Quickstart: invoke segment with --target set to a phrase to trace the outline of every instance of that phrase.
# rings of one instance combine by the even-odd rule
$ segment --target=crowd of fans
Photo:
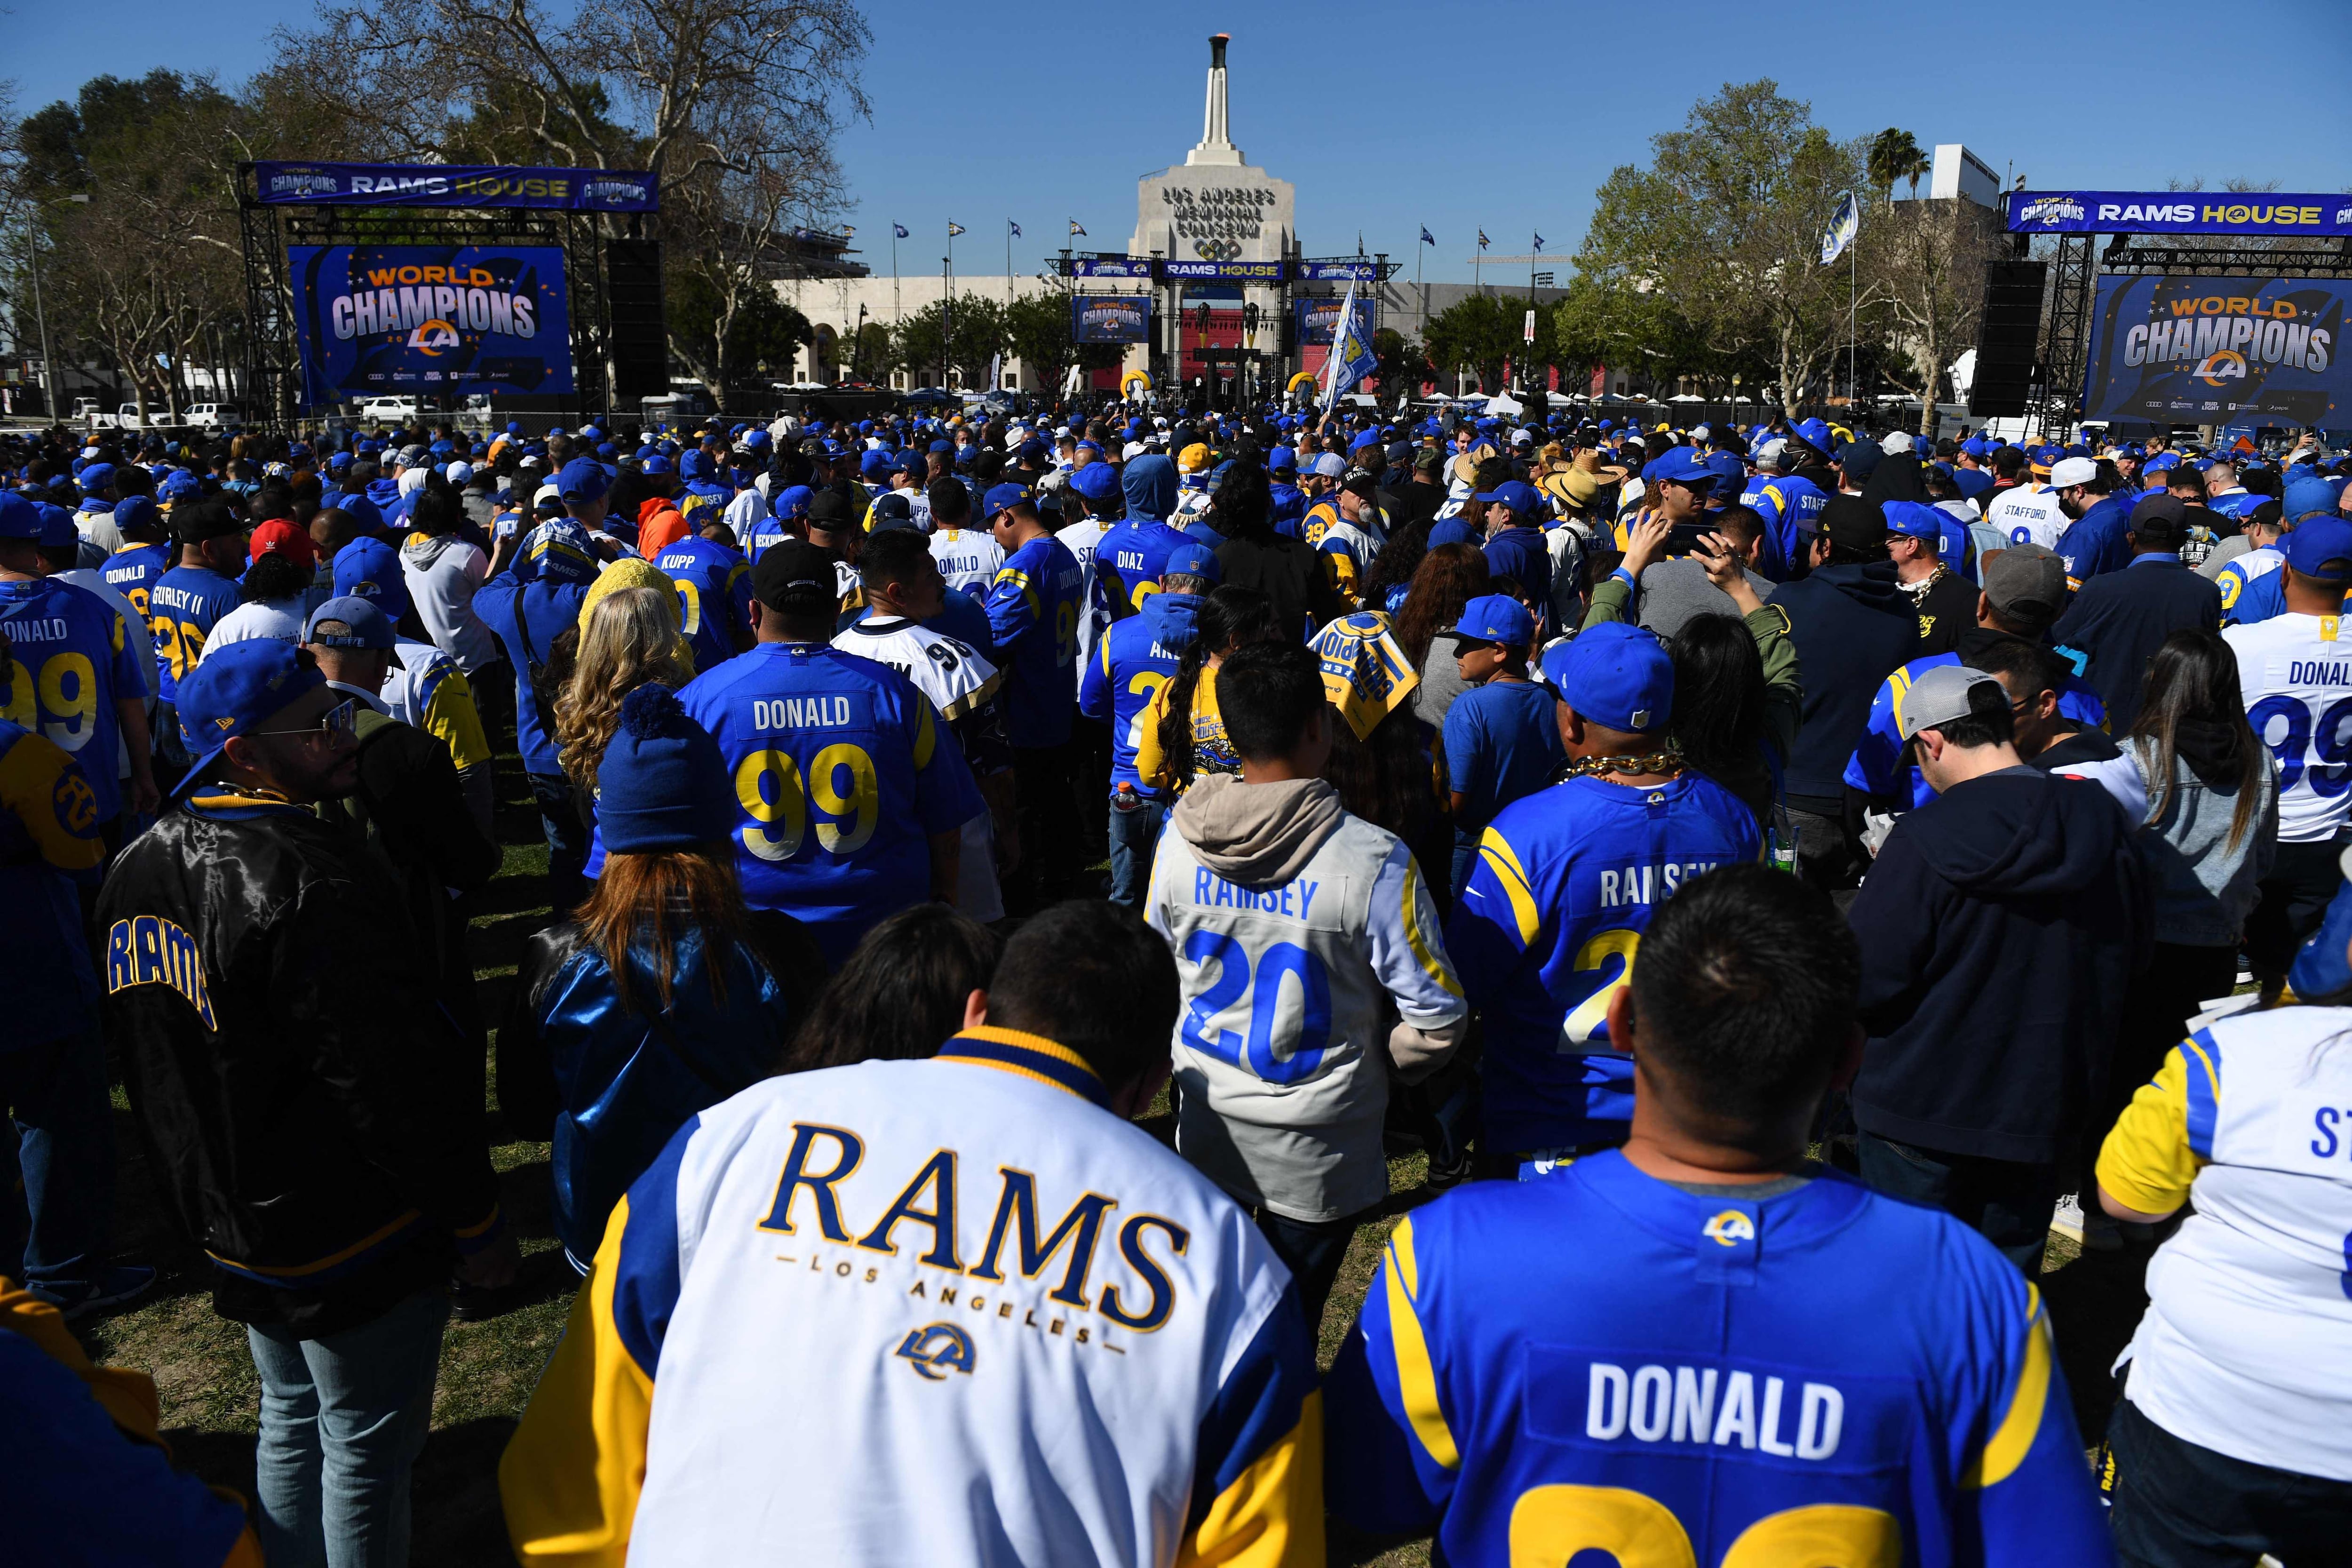
[[[462,433],[451,427],[123,443],[58,430],[0,442],[0,1072],[23,1180],[0,1216],[0,1335],[16,1429],[58,1434],[16,1468],[9,1531],[60,1560],[403,1563],[446,1321],[499,1314],[530,1294],[488,1134],[549,1142],[554,1232],[578,1287],[570,1328],[500,1467],[508,1530],[523,1561],[1321,1562],[1324,1523],[1436,1535],[1447,1562],[2231,1563],[2334,1562],[2352,1516],[2352,658],[2336,648],[2352,580],[2351,460],[2321,444],[1935,441],[1779,418],[1750,428],[1353,410],[1171,416],[1121,405],[1020,416]],[[64,1324],[140,1302],[155,1270],[113,1255],[118,1081],[172,1223],[205,1249],[215,1311],[246,1329],[260,1388],[257,1496],[248,1506],[170,1469],[139,1374],[89,1365]],[[2089,1465],[2035,1284],[2054,1221],[2092,1250],[2154,1254],[2112,1424]],[[500,870],[497,802],[535,813],[551,913],[488,1016],[468,942],[473,900]],[[1392,1219],[1394,1154],[1423,1152],[1433,1204],[1395,1223],[1336,1365],[1318,1380],[1313,1347],[1352,1240]],[[1167,1094],[1168,1147],[1129,1129]]]

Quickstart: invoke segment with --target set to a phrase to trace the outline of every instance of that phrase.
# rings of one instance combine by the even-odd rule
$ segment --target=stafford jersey
[[[1936,795],[1916,765],[1902,770],[1903,744],[1899,726],[1902,705],[1913,683],[1927,670],[1962,662],[1956,650],[1914,659],[1886,678],[1874,696],[1864,731],[1843,773],[1845,784],[1872,796],[1894,796],[1902,787],[1898,769],[1908,773],[1908,787],[1903,797],[1911,809],[1927,805]],[[2106,710],[2096,689],[2074,674],[2063,674],[2058,688],[2058,711],[2084,728],[2104,731],[2107,726]]]
[[[888,914],[923,900],[929,889],[929,836],[955,831],[984,807],[960,750],[943,732],[930,702],[894,669],[818,644],[763,644],[693,679],[678,695],[682,707],[717,740],[741,812],[735,835],[745,903],[791,913],[809,926],[830,963],[837,965],[872,925]]]
[[[1186,1158],[1240,1201],[1306,1223],[1336,1220],[1378,1205],[1389,1190],[1381,1131],[1388,1098],[1386,1039],[1390,1010],[1418,1029],[1437,1030],[1464,1017],[1468,1007],[1446,954],[1433,902],[1402,840],[1369,822],[1345,815],[1295,877],[1278,885],[1235,886],[1203,865],[1178,830],[1166,831],[1156,853],[1143,913],[1179,955],[1183,1003],[1172,1049],[1181,1096],[1176,1145]],[[1211,787],[1233,791],[1255,786],[1222,781]]]
[[[1019,749],[1061,745],[1069,739],[1076,692],[1076,667],[1086,587],[1080,563],[1058,540],[1048,537],[1032,540],[1004,560],[983,601],[1007,679],[1002,712],[1007,742]]]
[[[748,633],[751,593],[750,566],[739,552],[696,535],[688,535],[661,551],[656,565],[675,581],[680,602],[682,628],[692,646],[698,670],[709,670],[736,654],[738,631]]]
[[[2038,1290],[1985,1241],[1947,1214],[1881,1196],[1834,1171],[1761,1201],[1692,1193],[1646,1175],[1610,1151],[1532,1182],[1463,1187],[1400,1221],[1327,1387],[1331,1510],[1360,1528],[1389,1533],[1436,1529],[1438,1557],[1460,1568],[1596,1563],[1744,1568],[1814,1564],[2097,1568],[2115,1562]]]
[[[123,595],[138,615],[152,626],[151,590],[153,583],[171,568],[172,552],[163,544],[128,545],[110,557],[100,569],[103,580]]]
[[[2352,1401],[2352,1058],[2341,1047],[2352,1009],[2298,1006],[2229,1017],[2183,1041],[2136,1096],[2106,1140],[2097,1164],[2098,1184],[2131,1208],[2161,1215],[2194,1200],[2193,1211],[2148,1267],[2149,1306],[2134,1339],[2126,1397],[2170,1434],[2245,1461],[2352,1481],[2352,1436],[2341,1416]]]
[[[1506,806],[1481,835],[1476,863],[1447,928],[1447,942],[1469,998],[1483,1011],[1486,1027],[1484,1116],[1487,1146],[1497,1152],[1538,1153],[1623,1142],[1631,1116],[1632,1060],[1609,1046],[1606,1014],[1612,994],[1626,984],[1643,932],[1657,907],[1684,881],[1721,865],[1759,858],[1760,839],[1754,813],[1714,781],[1687,773],[1662,785],[1632,787],[1591,777],[1571,778]]]
[[[1790,475],[1759,475],[1751,479],[1740,495],[1739,503],[1755,510],[1767,521],[1783,561],[1801,561],[1818,525],[1819,514],[1826,504],[1827,495],[1811,480]]]
[[[150,626],[161,677],[159,697],[175,703],[178,680],[196,668],[213,627],[240,603],[238,584],[207,568],[183,565],[165,572],[150,586],[149,605]]]
[[[1108,592],[1097,570],[1097,554],[1114,526],[1091,518],[1057,531],[1053,537],[1072,553],[1080,572],[1082,612],[1077,622],[1077,658],[1082,664],[1090,655],[1099,636],[1113,622]]]
[[[949,587],[979,596],[985,596],[1004,560],[1003,551],[988,530],[946,529],[930,535],[930,552]]]
[[[2072,523],[2061,507],[2057,490],[2047,486],[2022,484],[2009,488],[1991,502],[1985,518],[2011,544],[2033,543],[2055,551],[2059,542]]]
[[[118,815],[121,803],[116,763],[120,721],[115,703],[121,699],[146,700],[149,684],[123,616],[100,596],[76,585],[50,579],[0,583],[0,635],[7,645],[7,665],[0,670],[0,717],[47,740],[79,762],[94,796],[95,821],[103,822]]]
[[[690,1120],[615,1207],[588,1284],[499,1468],[507,1521],[524,1561],[647,1568],[733,1564],[1171,1568],[1177,1561],[1293,1568],[1323,1563],[1320,1412],[1311,1344],[1287,1273],[1245,1215],[1174,1153],[1104,1108],[1104,1089],[1074,1051],[1039,1037],[982,1026],[949,1041],[933,1060],[879,1061],[769,1079]]]
[[[2256,625],[2229,626],[2221,633],[2236,655],[2249,725],[2279,761],[2279,841],[2299,843],[2331,839],[2352,816],[2352,638],[2340,617],[2284,613]]]

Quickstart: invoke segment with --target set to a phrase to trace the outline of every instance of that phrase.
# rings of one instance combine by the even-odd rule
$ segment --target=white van
[[[359,416],[363,420],[404,421],[417,417],[421,412],[421,405],[415,395],[378,395],[361,399],[358,405]]]

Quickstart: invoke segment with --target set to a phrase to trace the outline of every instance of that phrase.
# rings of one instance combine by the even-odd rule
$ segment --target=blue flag
[[[950,239],[966,232],[963,226],[950,220],[948,226],[948,235]]]
[[[1491,242],[1481,227],[1477,235],[1477,247],[1482,251],[1489,247]]]
[[[904,226],[894,222],[893,226],[895,237],[901,239],[909,237],[909,232]]]
[[[1533,236],[1534,241],[1534,248],[1538,254],[1542,252],[1546,243],[1542,236],[1538,233]]]
[[[1428,230],[1426,226],[1423,226],[1420,231],[1420,243],[1433,246],[1436,244],[1433,235]]]
[[[1327,373],[1327,384],[1323,398],[1326,408],[1377,368],[1377,356],[1373,351],[1370,300],[1360,297],[1356,280],[1351,277],[1334,334]]]
[[[1022,236],[1022,230],[1017,223],[1008,219],[1009,235],[1013,237],[1018,237]]]
[[[1837,259],[1857,237],[1859,222],[1859,207],[1852,193],[1847,193],[1842,198],[1822,237],[1821,258],[1825,265]]]
[[[1074,217],[1068,220],[1069,232],[1071,237],[1086,237],[1088,233]]]

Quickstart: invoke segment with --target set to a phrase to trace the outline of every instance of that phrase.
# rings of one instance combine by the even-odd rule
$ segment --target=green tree
[[[1486,294],[1472,294],[1428,319],[1422,339],[1429,363],[1437,370],[1441,384],[1456,372],[1466,372],[1475,378],[1477,391],[1489,392],[1502,390],[1504,361],[1523,352],[1522,316],[1524,306],[1520,302]]]
[[[813,327],[802,313],[779,299],[772,287],[725,294],[711,286],[704,270],[690,268],[675,270],[667,280],[665,306],[673,352],[711,393],[716,409],[727,411],[729,395],[754,375],[780,379],[787,374],[797,348],[814,342]]]
[[[963,387],[977,389],[984,384],[990,360],[1006,350],[1005,309],[1002,303],[978,294],[958,294],[947,312],[937,300],[908,315],[894,333],[893,357],[920,384],[933,384],[939,377],[944,357],[961,375]],[[951,331],[950,353],[942,349],[943,316],[946,331]]]
[[[1073,363],[1087,370],[1103,369],[1118,363],[1123,354],[1118,345],[1076,342],[1073,326],[1071,295],[1057,287],[1018,297],[1003,315],[1006,353],[1020,359],[1040,386],[1056,389]]]

